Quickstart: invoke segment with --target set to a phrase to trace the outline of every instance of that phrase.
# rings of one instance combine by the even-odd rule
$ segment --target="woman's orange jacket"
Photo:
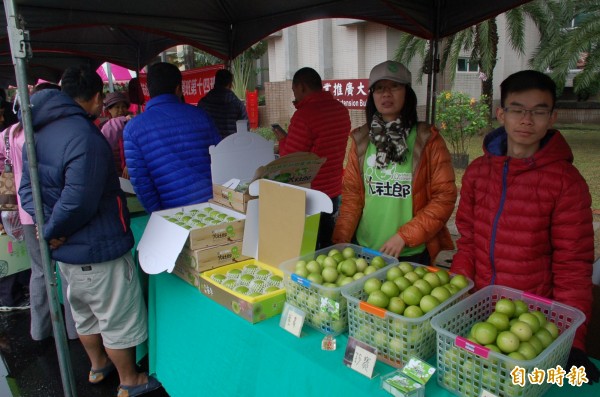
[[[433,264],[439,251],[453,249],[454,245],[446,225],[454,209],[457,193],[454,171],[449,152],[443,139],[436,128],[424,123],[418,123],[417,135],[413,151],[413,219],[398,229],[398,233],[404,240],[407,246],[412,247],[425,243]],[[352,239],[361,218],[365,202],[365,192],[362,172],[365,154],[369,141],[367,124],[351,131],[352,144],[348,155],[348,162],[344,171],[342,201],[333,236],[333,243],[349,243]],[[369,247],[377,250],[381,247]]]

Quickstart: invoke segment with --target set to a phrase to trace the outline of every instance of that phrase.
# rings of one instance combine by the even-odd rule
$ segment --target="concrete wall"
[[[395,57],[400,32],[382,25],[358,20],[335,18],[307,22],[284,29],[268,38],[269,81],[264,84],[265,90],[266,108],[261,111],[260,126],[267,126],[276,122],[286,127],[295,109],[292,104],[291,80],[295,71],[304,66],[312,67],[325,79],[368,78],[371,68],[381,62]],[[528,59],[534,51],[539,41],[539,35],[533,23],[526,24],[525,45],[524,55],[517,53],[507,39],[506,32],[507,28],[505,16],[501,15],[497,18],[499,38],[497,63],[494,72],[494,106],[498,105],[500,93],[499,85],[504,78],[517,71],[529,68]],[[437,75],[438,91],[447,90],[462,91],[478,99],[481,92],[481,80],[478,72],[458,72],[452,85],[443,72]],[[427,75],[423,75],[419,82],[419,72],[423,62],[419,59],[415,59],[407,66],[413,73],[413,88],[417,94],[419,119],[424,120],[425,116],[427,92]],[[560,109],[559,114],[559,122],[598,122],[598,110]],[[359,126],[365,122],[364,110],[350,110],[353,128]]]

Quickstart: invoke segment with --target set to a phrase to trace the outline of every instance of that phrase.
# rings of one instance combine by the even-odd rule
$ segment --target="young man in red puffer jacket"
[[[590,382],[598,381],[600,373],[584,352],[586,332],[592,305],[592,266],[594,249],[591,202],[588,185],[573,164],[573,154],[564,137],[552,127],[557,118],[555,109],[556,87],[551,78],[537,71],[522,71],[509,76],[501,85],[501,107],[496,110],[497,119],[503,126],[486,136],[483,145],[484,155],[478,158],[468,167],[462,180],[462,189],[455,223],[461,236],[457,243],[458,250],[453,259],[451,271],[462,274],[474,280],[476,290],[491,284],[507,286],[552,299],[579,309],[585,313],[587,321],[578,328],[567,368],[584,366]]]

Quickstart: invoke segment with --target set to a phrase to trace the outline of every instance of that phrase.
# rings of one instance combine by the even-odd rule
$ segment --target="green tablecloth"
[[[196,289],[174,275],[164,273],[150,277],[149,290],[149,349],[150,371],[156,374],[171,397],[208,396],[256,396],[261,397],[278,396],[341,396],[348,397],[357,396],[390,397],[388,393],[380,389],[380,378],[369,379],[343,365],[342,361],[348,338],[344,335],[337,337],[337,350],[332,352],[321,351],[320,346],[323,335],[309,327],[305,327],[301,339],[296,337],[279,327],[280,315],[253,325],[203,295]],[[600,384],[593,387],[586,384],[580,388],[568,386],[561,388],[553,386],[546,396],[600,396]],[[438,386],[434,377],[426,386],[427,397],[444,397],[453,395]],[[375,366],[375,372],[383,376],[395,369],[380,362]]]
[[[137,251],[137,246],[148,222],[151,215],[144,213],[131,214],[130,226],[135,240],[135,242],[131,252],[136,259]],[[148,275],[141,270],[138,264],[138,274],[144,295],[147,296],[148,284]],[[137,346],[136,351],[136,360],[139,361],[148,354],[148,346],[147,341]]]

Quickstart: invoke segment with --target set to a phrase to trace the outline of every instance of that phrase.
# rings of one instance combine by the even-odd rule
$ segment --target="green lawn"
[[[588,183],[592,197],[592,208],[596,209],[600,209],[600,125],[569,124],[556,126],[566,138],[574,154],[574,163]],[[469,147],[469,159],[472,160],[482,154],[482,146],[483,136],[477,136],[472,138]],[[456,170],[457,185],[460,187],[462,177],[464,170]]]

